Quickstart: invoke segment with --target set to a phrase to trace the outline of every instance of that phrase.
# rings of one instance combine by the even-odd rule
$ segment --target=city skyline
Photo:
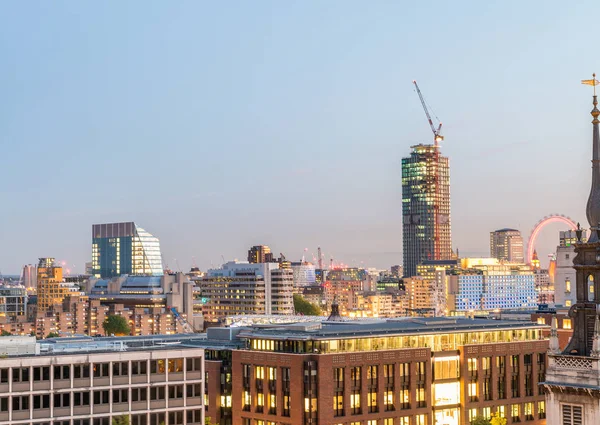
[[[158,5],[145,11],[128,4],[120,8],[84,6],[74,10],[63,5],[39,6],[40,15],[21,5],[2,6],[7,23],[0,30],[0,43],[9,72],[0,82],[5,101],[0,116],[0,152],[5,160],[1,169],[0,271],[16,275],[24,264],[34,264],[38,257],[54,256],[83,273],[85,262],[90,261],[89,226],[94,223],[136,221],[161,240],[166,265],[186,269],[195,262],[202,270],[243,255],[248,246],[266,243],[295,260],[321,246],[327,256],[351,265],[385,267],[401,262],[401,159],[413,144],[429,142],[430,133],[411,81],[417,77],[429,102],[444,123],[443,152],[450,158],[454,248],[464,253],[487,253],[489,231],[507,226],[519,229],[525,239],[538,219],[555,211],[584,222],[579,206],[587,199],[589,168],[582,166],[590,157],[588,120],[580,118],[590,109],[585,96],[575,88],[597,63],[562,47],[585,44],[592,21],[583,7],[565,12],[561,8],[490,4],[482,14],[515,23],[509,28],[495,28],[469,10],[469,3],[440,6],[433,18],[425,6],[376,5],[367,10],[356,3],[313,5],[253,5],[231,10],[218,6],[189,5],[181,8]],[[557,246],[559,225],[540,235],[538,252],[542,258]],[[546,33],[548,22],[559,22],[562,30]],[[435,29],[434,34],[419,38],[424,26]],[[144,178],[146,185],[123,184]],[[25,18],[31,19],[31,27],[21,25]],[[431,60],[446,64],[441,71]],[[478,53],[493,48],[493,56]]]

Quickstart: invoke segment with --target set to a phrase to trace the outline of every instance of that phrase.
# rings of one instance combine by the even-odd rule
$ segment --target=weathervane
[[[593,73],[593,79],[587,80],[581,80],[581,83],[585,85],[589,85],[594,86],[594,96],[596,96],[596,91],[595,86],[600,84],[600,81],[596,80],[596,75],[597,74]]]

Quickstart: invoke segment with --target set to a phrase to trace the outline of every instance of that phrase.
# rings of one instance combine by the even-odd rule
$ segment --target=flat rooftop
[[[418,318],[408,317],[383,320],[377,320],[334,322],[323,321],[318,328],[305,324],[294,324],[254,327],[249,327],[240,333],[240,337],[253,338],[284,339],[310,339],[314,340],[327,339],[334,337],[348,338],[376,336],[426,335],[445,333],[529,329],[548,329],[548,326],[535,323],[509,320],[475,319],[447,317],[431,318]]]

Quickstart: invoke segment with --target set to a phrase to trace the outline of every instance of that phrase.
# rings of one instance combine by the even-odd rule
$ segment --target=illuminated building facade
[[[270,247],[265,245],[258,245],[250,248],[248,252],[248,263],[262,263],[273,262],[274,258],[272,253]]]
[[[27,305],[28,297],[26,287],[19,285],[13,285],[5,284],[0,286],[0,317],[6,317],[16,319],[20,317],[25,317],[27,313]]]
[[[426,260],[448,260],[452,258],[451,237],[449,159],[439,154],[438,148],[431,145],[420,144],[412,147],[410,156],[402,159],[402,203],[403,225],[403,256],[404,276],[415,276],[417,271],[417,265]]]
[[[537,296],[534,272],[524,264],[500,264],[497,259],[485,258],[479,259],[473,258],[461,259],[461,268],[453,270],[447,273],[448,281],[448,311],[461,312],[512,309],[537,308]]]
[[[61,303],[67,296],[81,294],[79,287],[73,283],[65,282],[63,278],[63,272],[62,267],[56,266],[53,258],[40,258],[37,270],[37,309],[38,313],[45,313],[53,306]]]
[[[505,228],[494,231],[490,233],[490,256],[501,261],[520,263],[524,263],[524,250],[523,239],[519,230],[513,229]]]
[[[199,281],[202,297],[207,300],[203,307],[205,322],[215,322],[223,321],[227,316],[234,316],[248,314],[280,314],[284,315],[293,314],[293,273],[291,268],[280,268],[279,263],[250,263],[233,261],[223,265],[221,269],[210,269]]]
[[[509,424],[519,422],[541,425],[545,423],[545,400],[538,383],[544,380],[548,342],[541,337],[542,330],[548,327],[530,323],[475,319],[445,318],[404,318],[402,319],[312,323],[242,328],[235,338],[246,341],[245,349],[232,349],[232,422],[246,425],[265,423],[298,425],[311,424],[330,425],[345,424],[410,425],[466,425],[476,417],[490,418],[493,413],[507,418]]]
[[[92,226],[92,273],[94,277],[109,278],[125,275],[160,276],[164,274],[159,239],[132,222],[123,222],[125,223],[97,224]]]

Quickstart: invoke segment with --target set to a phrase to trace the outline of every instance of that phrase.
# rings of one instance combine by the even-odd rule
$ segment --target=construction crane
[[[195,329],[188,323],[186,319],[185,319],[180,315],[175,307],[169,307],[171,311],[182,327],[182,328],[186,334],[193,333],[195,333]]]
[[[438,146],[440,142],[441,142],[445,139],[441,134],[442,123],[437,119],[439,123],[437,130],[431,117],[429,110],[422,94],[416,81],[417,80],[413,80],[414,85],[429,123],[429,124],[434,135],[434,146]]]
[[[428,179],[429,187],[433,187],[435,196],[434,197],[433,207],[434,211],[434,247],[433,260],[439,260],[441,259],[439,219],[440,193],[439,174],[439,143],[445,139],[441,134],[442,123],[439,120],[435,114],[434,115],[439,123],[437,127],[434,124],[428,107],[416,81],[417,80],[413,80],[414,85],[434,136],[433,151],[433,175]],[[431,251],[427,254],[431,260]]]

